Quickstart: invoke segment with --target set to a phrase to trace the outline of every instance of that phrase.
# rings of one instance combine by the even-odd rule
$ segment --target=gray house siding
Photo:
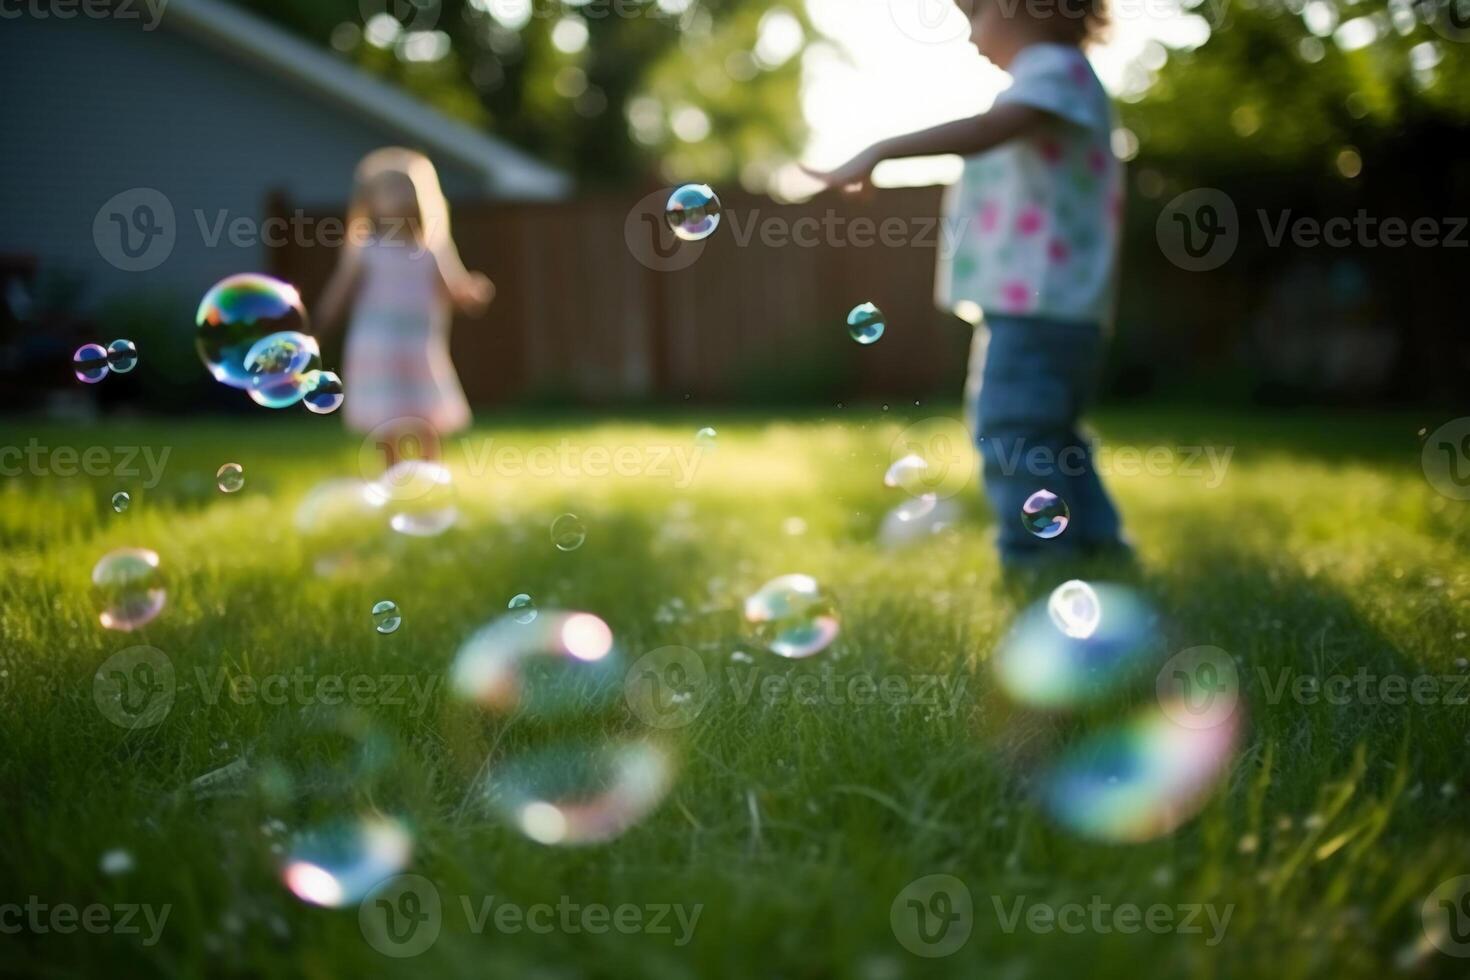
[[[83,307],[123,293],[171,294],[192,301],[221,276],[262,268],[266,250],[256,235],[268,191],[279,187],[295,202],[318,204],[345,201],[355,163],[370,149],[405,139],[322,98],[165,27],[146,32],[138,21],[21,18],[0,25],[0,253],[34,255],[43,270],[79,275],[84,283]],[[479,197],[484,180],[461,166],[436,159],[448,196]],[[243,218],[252,233],[245,242],[232,241],[229,226]],[[129,224],[130,247],[141,255],[129,257],[119,236]]]

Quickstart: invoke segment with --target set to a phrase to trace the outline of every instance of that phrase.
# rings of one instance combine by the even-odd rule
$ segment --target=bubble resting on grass
[[[106,350],[101,345],[88,343],[78,348],[73,355],[73,366],[75,377],[84,383],[95,384],[106,378],[109,372]]]
[[[923,484],[929,468],[926,460],[918,454],[910,453],[894,461],[885,473],[883,482],[885,487],[902,489],[914,495],[924,494]]]
[[[717,447],[717,431],[712,427],[707,426],[701,428],[696,432],[695,439],[696,446],[705,449],[712,450]]]
[[[792,659],[810,657],[826,649],[837,636],[840,628],[840,619],[834,603],[812,576],[791,573],[769,581],[744,601],[744,618],[753,628],[756,638],[766,647],[780,656]]]
[[[1217,726],[1195,729],[1179,726],[1154,707],[1127,722],[1087,738],[1070,749],[1044,776],[1042,798],[1046,809],[1059,824],[1087,838],[1118,843],[1146,842],[1170,833],[1196,814],[1228,767],[1238,728],[1237,715]]]
[[[296,836],[292,842],[287,860],[282,869],[282,881],[296,897],[310,904],[331,908],[338,908],[355,904],[384,879],[400,872],[408,865],[413,849],[413,838],[406,826],[394,819],[375,815],[344,822],[334,822]]]
[[[1114,691],[1159,648],[1156,613],[1128,589],[1119,586],[1075,581],[1062,584],[1047,600],[1033,604],[1022,612],[997,648],[992,661],[999,685],[1013,700],[1032,708],[1053,709],[1088,703]],[[1068,606],[1062,612],[1053,611],[1053,603]]]
[[[215,379],[232,387],[248,391],[253,385],[245,365],[246,356],[257,342],[270,335],[281,332],[308,333],[308,319],[298,291],[289,284],[265,275],[247,273],[228,277],[215,284],[202,299],[196,315],[196,346],[202,361]]]
[[[668,225],[677,237],[685,241],[701,241],[713,234],[720,224],[722,208],[719,198],[707,184],[687,184],[676,189],[671,195],[666,205],[665,218]]]
[[[1054,539],[1066,530],[1070,517],[1069,509],[1065,501],[1050,490],[1042,489],[1032,493],[1022,505],[1021,521],[1027,531],[1038,538],[1047,539]]]
[[[381,600],[372,606],[372,615],[376,631],[381,634],[390,634],[396,631],[401,625],[401,615],[396,604],[390,600]]]
[[[243,488],[244,484],[243,468],[240,464],[231,462],[222,465],[218,470],[216,476],[216,483],[220,491],[227,493],[234,493]]]
[[[368,502],[387,512],[389,526],[398,533],[413,537],[433,537],[448,531],[459,520],[458,497],[449,469],[438,462],[422,460],[404,460],[391,467],[376,481],[369,485],[366,493]]]
[[[319,483],[308,492],[296,509],[294,525],[318,575],[329,575],[350,566],[357,558],[366,557],[375,546],[374,530],[380,528],[381,512],[367,498],[367,483],[359,479],[339,478]]]
[[[136,630],[151,622],[164,608],[166,597],[159,568],[159,557],[154,551],[140,548],[121,548],[104,555],[93,568],[91,578],[101,605],[99,621],[105,628],[125,632]]]

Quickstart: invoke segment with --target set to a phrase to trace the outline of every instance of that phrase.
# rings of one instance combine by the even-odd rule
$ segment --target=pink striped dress
[[[362,250],[362,276],[348,332],[344,357],[345,421],[349,428],[364,433],[395,419],[423,419],[442,435],[462,429],[471,422],[471,413],[449,354],[450,309],[433,255],[421,247],[371,241]]]

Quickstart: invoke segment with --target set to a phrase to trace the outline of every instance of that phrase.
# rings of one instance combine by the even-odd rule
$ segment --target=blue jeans
[[[1123,547],[1118,514],[1095,470],[1091,448],[1078,431],[1079,416],[1093,398],[1103,342],[1100,325],[1021,316],[987,316],[988,335],[978,398],[976,432],[986,495],[997,517],[999,554],[1004,564],[1023,564],[1050,557],[1065,557]],[[1033,492],[1045,488],[1060,496],[1070,508],[1070,525],[1057,539],[1043,540],[1031,535],[1021,524],[1022,505]]]

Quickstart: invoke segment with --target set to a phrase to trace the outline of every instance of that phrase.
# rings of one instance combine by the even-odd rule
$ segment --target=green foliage
[[[744,166],[765,167],[796,154],[805,135],[798,99],[800,52],[778,65],[762,66],[751,56],[764,15],[779,10],[799,19],[810,37],[802,5],[796,0],[692,0],[684,11],[666,0],[589,0],[583,4],[556,0],[414,0],[413,4],[378,0],[318,0],[307,5],[278,0],[240,0],[244,4],[401,85],[447,113],[488,129],[593,184],[618,184],[657,173],[666,180],[697,173],[702,180],[729,180]],[[553,42],[553,31],[565,19],[585,25],[587,41],[579,50],[561,50]],[[708,119],[708,135],[685,126],[681,138],[670,123],[681,114]],[[398,31],[385,17],[397,13]],[[630,108],[642,125],[630,124]]]

